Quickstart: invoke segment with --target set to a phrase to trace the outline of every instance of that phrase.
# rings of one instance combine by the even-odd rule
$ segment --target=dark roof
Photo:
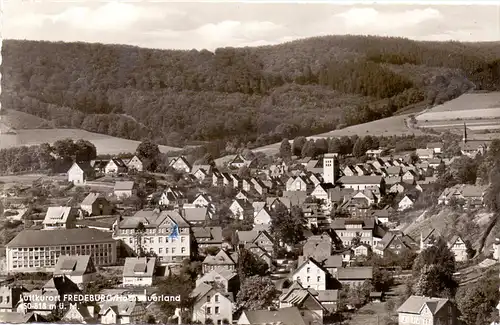
[[[5,246],[9,247],[24,247],[47,246],[70,245],[109,242],[114,242],[111,233],[89,228],[78,228],[74,229],[66,229],[44,230],[23,230]]]

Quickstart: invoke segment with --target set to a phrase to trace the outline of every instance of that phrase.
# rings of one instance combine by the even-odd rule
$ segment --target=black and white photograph
[[[196,1],[0,0],[0,323],[17,324],[394,325],[500,325],[500,1],[414,1]]]

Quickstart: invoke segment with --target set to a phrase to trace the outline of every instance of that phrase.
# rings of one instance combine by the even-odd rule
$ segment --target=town
[[[500,140],[470,140],[465,123],[460,137],[455,135],[455,142],[431,141],[412,151],[396,150],[383,144],[386,139],[368,136],[310,140],[299,137],[291,141],[284,139],[277,155],[270,158],[245,149],[218,166],[208,154],[194,161],[187,155],[162,157],[156,145],[146,140],[132,153],[101,159],[90,142],[63,140],[54,144],[47,159],[60,167],[66,165],[66,172],[43,175],[23,183],[23,173],[2,186],[4,256],[0,289],[0,321],[8,323],[59,322],[114,324],[151,323],[200,324],[276,324],[299,325],[376,322],[380,324],[458,324],[465,319],[467,325],[498,321],[499,312],[493,308],[480,310],[475,307],[497,304],[500,286],[499,267],[500,241],[498,229],[498,173],[500,166]],[[436,214],[445,227],[413,227],[416,219],[426,221],[426,214]],[[473,224],[477,214],[488,215],[485,211],[493,211],[491,219],[482,222],[484,230]],[[409,139],[394,138],[398,145]]]

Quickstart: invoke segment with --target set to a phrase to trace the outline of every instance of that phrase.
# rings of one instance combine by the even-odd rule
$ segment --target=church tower
[[[337,154],[333,153],[328,153],[324,155],[323,160],[323,182],[326,183],[330,183],[335,185],[336,182],[339,175],[339,166],[337,158]]]

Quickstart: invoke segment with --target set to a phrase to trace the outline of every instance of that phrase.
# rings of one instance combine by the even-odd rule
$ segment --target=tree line
[[[465,44],[417,42],[396,38],[349,36],[331,36],[303,40],[270,47],[244,48],[221,48],[211,52],[204,50],[181,51],[145,49],[128,46],[79,43],[58,43],[8,40],[4,42],[2,72],[4,76],[2,104],[47,119],[47,124],[57,127],[70,127],[137,140],[149,137],[157,143],[177,146],[196,141],[216,141],[229,142],[234,139],[254,145],[270,144],[278,138],[313,134],[389,116],[406,106],[426,101],[430,104],[454,98],[471,87],[470,80],[480,89],[495,90],[498,85],[496,58],[500,57],[494,47]],[[421,69],[415,74],[415,66]]]

